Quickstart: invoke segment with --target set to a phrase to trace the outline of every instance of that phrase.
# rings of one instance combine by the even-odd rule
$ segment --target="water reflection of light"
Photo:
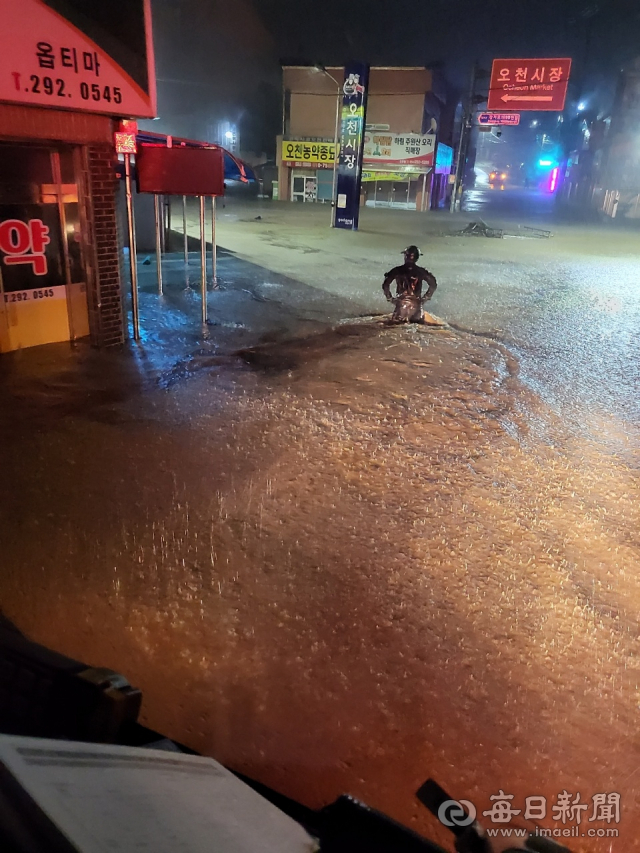
[[[495,328],[484,319],[521,287],[523,309],[508,328],[525,345],[528,370],[535,359],[566,398],[588,395],[591,434],[605,436],[620,460],[552,426],[545,401],[525,436],[518,420],[526,393],[499,358],[500,349],[467,349],[467,337],[445,333],[420,347],[420,332],[409,328],[344,362],[317,360],[316,375],[286,379],[287,388],[236,373],[231,391],[205,374],[112,410],[129,416],[108,425],[83,415],[69,445],[47,444],[50,471],[73,469],[73,488],[66,489],[50,523],[54,534],[68,518],[68,567],[93,566],[76,622],[59,616],[72,611],[69,579],[44,536],[20,537],[21,566],[47,566],[42,576],[64,592],[46,599],[35,582],[30,599],[43,609],[58,601],[46,629],[65,636],[66,648],[121,663],[133,680],[144,675],[154,718],[199,748],[223,750],[228,761],[246,761],[246,743],[259,743],[287,781],[297,765],[286,757],[293,746],[313,771],[327,763],[342,789],[356,785],[386,808],[422,769],[424,750],[443,751],[441,768],[464,765],[482,789],[489,765],[524,787],[578,766],[586,788],[607,772],[623,781],[630,800],[635,792],[627,780],[637,759],[628,746],[637,696],[635,685],[638,539],[633,468],[637,453],[626,423],[616,421],[621,328],[631,348],[639,319],[635,261],[525,266],[517,262],[472,264],[466,298],[454,291],[451,317],[473,311],[477,328]],[[154,292],[142,292],[143,326],[154,333],[153,347],[139,345],[140,361],[174,357],[178,333],[197,345],[199,298],[179,295],[161,312]],[[371,769],[368,749],[383,753],[392,723],[398,741],[424,744],[423,751],[411,749],[384,774]],[[101,493],[114,496],[112,517],[92,510],[99,464]],[[472,713],[484,747],[471,749],[463,737]],[[494,737],[495,713],[486,696],[506,695]],[[106,612],[110,611],[103,631],[81,621]],[[425,714],[427,686],[440,700]],[[170,700],[185,693],[194,698],[183,708]],[[361,764],[340,763],[350,749]],[[639,360],[625,359],[628,380]],[[526,294],[542,290],[541,300],[525,302]],[[487,193],[469,193],[481,204]],[[523,752],[531,759],[521,774]]]

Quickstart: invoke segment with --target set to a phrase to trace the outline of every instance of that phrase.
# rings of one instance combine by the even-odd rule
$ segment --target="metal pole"
[[[335,221],[337,198],[336,200],[337,180],[338,154],[338,143],[341,101],[341,89],[338,85],[336,103],[336,113],[334,137],[334,159],[333,172],[332,189],[331,212],[331,219],[330,221],[331,227],[335,227]]]
[[[163,295],[162,265],[161,227],[162,229],[160,197],[156,193],[154,196],[155,230],[156,256],[158,291],[159,295]]]
[[[124,154],[125,174],[125,187],[128,231],[132,305],[133,335],[136,342],[140,339],[138,293],[137,264],[137,257],[134,214],[131,187],[131,165],[130,160],[131,154]]]
[[[216,197],[212,196],[211,200],[212,204],[212,227],[211,231],[212,239],[212,282],[215,286],[217,282],[217,255],[216,232]]]
[[[73,319],[72,299],[71,290],[72,283],[69,250],[69,243],[67,229],[65,206],[63,200],[62,184],[59,155],[56,151],[51,157],[53,173],[53,178],[56,185],[56,189],[57,203],[60,220],[63,248],[64,264],[66,283],[65,289],[70,338],[72,341],[76,338]]]
[[[182,200],[183,224],[183,243],[184,261],[185,265],[188,265],[188,244],[187,225],[186,202],[186,196],[183,195]]]
[[[165,199],[163,195],[159,196],[160,206],[160,228],[161,250],[162,253],[166,252],[166,231],[170,229],[170,210],[168,204],[165,203]]]
[[[426,188],[427,174],[426,171],[423,175],[422,189],[421,212],[423,212],[427,209],[426,206]]]
[[[473,112],[473,102],[477,69],[477,62],[474,62],[472,69],[468,98],[463,110],[462,121],[459,144],[456,158],[455,179],[450,204],[450,213],[456,210],[458,191],[461,183],[464,170],[464,162],[466,158],[467,138],[471,127]]]
[[[207,322],[207,301],[206,278],[206,253],[205,230],[205,200],[204,196],[199,196],[200,210],[200,231],[201,253],[201,287],[202,309],[202,322],[204,326]]]
[[[183,195],[182,199],[183,229],[183,250],[184,260],[185,282],[185,290],[190,290],[189,268],[188,267],[189,262],[188,255],[187,215],[186,210],[186,196]]]

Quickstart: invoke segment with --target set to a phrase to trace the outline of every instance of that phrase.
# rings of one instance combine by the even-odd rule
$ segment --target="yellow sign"
[[[421,177],[420,173],[407,171],[401,172],[388,172],[372,171],[362,170],[362,182],[380,182],[385,181],[402,182],[406,183],[407,181]]]
[[[313,142],[298,140],[283,140],[281,144],[281,158],[283,162],[297,162],[329,165],[333,165],[335,158],[335,144],[327,142]]]

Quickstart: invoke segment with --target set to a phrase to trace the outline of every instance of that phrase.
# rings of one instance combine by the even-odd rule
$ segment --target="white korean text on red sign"
[[[149,0],[102,0],[98,2],[72,3],[61,0],[0,0],[0,19],[2,23],[2,50],[0,54],[0,101],[136,117],[153,117],[156,111],[154,70]]]
[[[571,58],[545,58],[543,59],[497,59],[493,60],[488,99],[488,110],[563,111],[571,67]]]

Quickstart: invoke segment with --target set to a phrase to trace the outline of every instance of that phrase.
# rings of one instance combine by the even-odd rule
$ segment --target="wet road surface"
[[[433,236],[429,264],[442,283],[432,310],[456,323],[454,329],[388,328],[373,316],[323,330],[321,319],[383,309],[370,265],[381,263],[366,234],[357,235],[367,250],[337,296],[313,283],[291,229],[280,270],[266,274],[250,266],[251,239],[265,252],[258,222],[240,257],[223,260],[223,291],[209,295],[216,323],[203,337],[191,330],[188,295],[169,287],[170,310],[160,310],[149,279],[141,304],[154,335],[134,356],[84,353],[54,366],[48,354],[21,353],[2,376],[0,423],[4,485],[0,502],[1,599],[4,610],[32,637],[82,659],[122,670],[145,691],[144,716],[151,725],[315,807],[347,790],[443,843],[450,843],[412,795],[428,775],[485,810],[501,788],[519,809],[528,795],[548,795],[550,811],[562,789],[582,795],[594,828],[590,797],[599,792],[622,793],[620,839],[570,839],[573,850],[635,850],[637,843],[640,748],[634,731],[638,708],[638,566],[637,310],[633,255],[580,259],[567,242],[549,251],[529,242],[517,258],[508,242]],[[283,288],[300,311],[288,322],[264,299]],[[283,272],[293,251],[302,286]],[[297,320],[304,305],[319,313]],[[341,244],[330,244],[339,264]]]
[[[475,187],[465,192],[462,203],[462,210],[477,218],[506,219],[511,222],[524,219],[530,222],[536,221],[553,222],[558,220],[555,194],[533,188],[525,188],[507,183],[492,187],[479,179]]]

